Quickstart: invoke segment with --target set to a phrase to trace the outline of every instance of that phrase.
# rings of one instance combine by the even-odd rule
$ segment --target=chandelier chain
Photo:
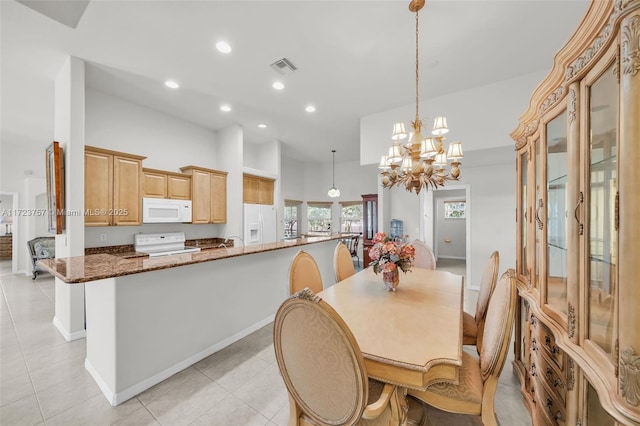
[[[416,88],[416,123],[420,122],[419,121],[419,63],[419,51],[418,47],[419,35],[419,13],[420,12],[416,11],[416,18],[415,16],[416,26],[415,32],[416,38],[416,44],[415,55],[416,59],[415,63],[416,63],[415,72],[416,78],[415,76],[416,84],[415,82]]]

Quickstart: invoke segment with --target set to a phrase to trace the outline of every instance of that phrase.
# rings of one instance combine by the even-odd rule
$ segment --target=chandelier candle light
[[[387,155],[382,156],[379,166],[382,171],[382,187],[389,188],[401,184],[409,191],[419,194],[422,188],[443,186],[446,180],[458,180],[460,173],[460,160],[463,156],[461,141],[450,143],[446,152],[444,146],[444,135],[449,132],[447,125],[446,117],[436,117],[432,133],[433,137],[422,138],[422,123],[419,117],[419,97],[418,93],[419,79],[419,57],[418,53],[419,27],[418,11],[425,5],[425,0],[412,0],[409,6],[410,11],[415,12],[416,36],[415,63],[416,112],[415,121],[411,122],[413,133],[404,147],[400,142],[408,136],[403,122],[394,124],[391,138],[393,142]],[[450,172],[447,173],[448,160],[452,160]]]
[[[335,154],[336,150],[332,150],[333,156],[333,175],[332,186],[329,190],[328,193],[329,197],[334,198],[339,197],[340,195],[340,190],[336,188],[335,183]]]

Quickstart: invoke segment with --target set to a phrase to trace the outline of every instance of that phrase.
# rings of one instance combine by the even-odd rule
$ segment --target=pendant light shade
[[[328,192],[328,196],[332,198],[336,198],[340,196],[340,190],[336,188],[335,183],[335,154],[336,150],[332,150],[333,158],[333,172],[332,187],[330,188]]]

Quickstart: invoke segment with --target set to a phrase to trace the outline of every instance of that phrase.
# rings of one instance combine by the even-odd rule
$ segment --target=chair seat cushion
[[[479,359],[463,351],[462,356],[462,365],[459,369],[459,382],[457,385],[449,383],[438,383],[429,387],[424,391],[409,390],[409,394],[428,404],[446,411],[457,412],[464,412],[470,414],[474,413],[479,415],[481,411],[483,384],[482,378],[479,366]]]
[[[475,344],[476,342],[478,331],[477,325],[473,316],[466,312],[463,312],[463,339],[465,340],[464,344]],[[466,343],[469,339],[474,340],[470,343]]]

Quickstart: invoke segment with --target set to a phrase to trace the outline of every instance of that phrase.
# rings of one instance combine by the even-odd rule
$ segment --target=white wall
[[[94,146],[148,157],[143,162],[144,167],[180,172],[180,167],[194,165],[214,169],[226,170],[216,156],[216,137],[213,132],[175,117],[135,104],[88,87],[86,93],[86,145]]]
[[[493,251],[498,250],[500,255],[499,275],[509,268],[515,268],[515,260],[516,226],[515,219],[516,191],[515,152],[514,161],[508,164],[497,164],[465,169],[461,183],[470,185],[470,196],[467,200],[471,208],[471,237],[471,253],[467,253],[467,257],[471,259],[471,275],[468,279],[467,286],[479,286],[483,269]]]
[[[434,116],[446,116],[450,132],[447,136],[449,141],[462,141],[465,150],[478,150],[514,144],[509,135],[516,128],[519,116],[526,110],[532,92],[541,80],[545,77],[547,72],[536,72],[500,82],[421,101],[420,106],[421,117],[429,132],[432,130]],[[409,121],[415,119],[415,104],[408,104],[402,107],[362,117],[360,121],[360,164],[378,164],[382,155],[388,152],[392,127],[394,123],[403,121],[409,130]]]
[[[215,235],[220,237],[239,236],[243,236],[243,205],[242,201],[243,193],[242,189],[243,185],[242,166],[243,162],[243,130],[240,126],[234,125],[217,132],[216,137],[218,141],[216,153],[220,161],[219,170],[227,171],[227,223],[221,226],[221,234]]]

